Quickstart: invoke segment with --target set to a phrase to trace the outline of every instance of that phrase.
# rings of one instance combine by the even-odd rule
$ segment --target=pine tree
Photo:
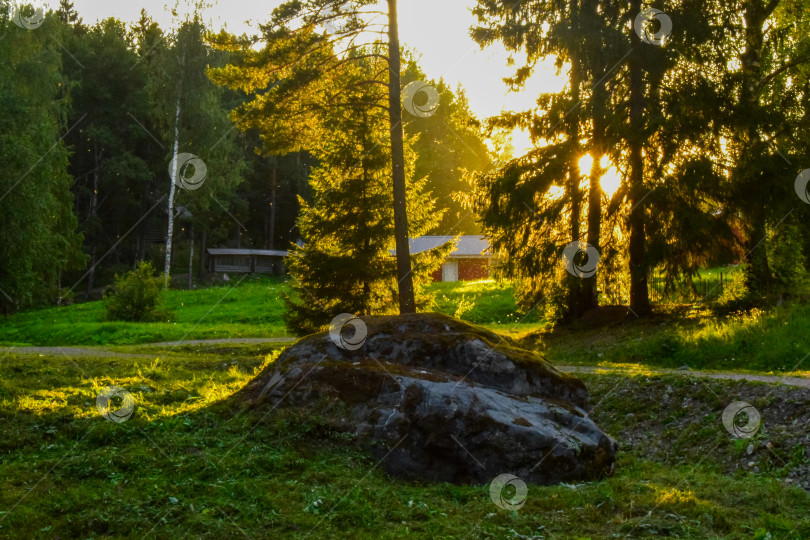
[[[98,262],[119,242],[109,231],[124,233],[138,218],[138,204],[134,187],[149,174],[147,163],[137,152],[138,146],[148,136],[142,129],[124,130],[120,128],[121,121],[131,115],[142,118],[146,116],[146,79],[142,70],[137,69],[137,57],[130,47],[125,26],[120,21],[111,18],[102,21],[80,33],[68,33],[62,61],[70,92],[72,108],[70,122],[82,122],[66,139],[74,153],[69,166],[74,178],[75,210],[81,221],[85,249],[89,256],[89,267],[86,273],[86,298],[96,285],[96,269]]]
[[[83,22],[75,8],[73,3],[68,0],[60,0],[58,9],[55,13],[58,19],[68,26],[80,29],[83,27]]]
[[[726,151],[731,177],[729,211],[744,217],[739,224],[745,235],[746,283],[750,291],[757,295],[790,291],[784,289],[784,282],[769,255],[781,251],[770,243],[785,237],[777,230],[783,225],[791,229],[795,223],[807,222],[808,210],[794,195],[791,180],[809,164],[805,157],[807,148],[806,127],[807,74],[810,63],[810,41],[807,31],[810,15],[806,3],[783,0],[741,0],[733,5],[737,16],[728,18],[728,36],[741,46],[736,49],[736,68],[729,73],[727,86],[729,114],[723,117],[728,141]]]
[[[391,148],[391,172],[397,257],[397,265],[400,311],[407,314],[415,311],[414,291],[409,253],[409,228],[407,211],[403,125],[401,94],[401,54],[398,33],[397,0],[386,0],[387,23],[378,23],[373,16],[381,14],[373,0],[292,0],[284,3],[273,11],[272,20],[262,28],[267,47],[260,53],[250,54],[250,41],[222,34],[218,40],[221,47],[242,51],[244,60],[242,73],[238,76],[226,69],[216,75],[221,82],[246,91],[266,91],[247,106],[245,110],[261,110],[264,117],[274,117],[282,110],[291,121],[274,135],[263,120],[255,117],[247,122],[262,125],[263,136],[276,141],[300,141],[308,130],[304,125],[313,98],[327,94],[340,96],[336,89],[345,88],[344,81],[332,77],[347,63],[355,63],[371,57],[385,60],[386,66],[359,84],[376,85],[387,90],[386,102],[377,104],[387,110],[389,118],[387,146]],[[322,83],[327,80],[338,85],[332,88]]]
[[[556,55],[560,64],[566,63],[568,86],[560,94],[541,94],[537,100],[540,115],[535,111],[504,114],[492,121],[493,126],[510,130],[516,127],[528,129],[538,148],[481,178],[473,206],[482,216],[482,223],[495,249],[506,256],[501,270],[508,277],[517,279],[522,306],[528,309],[540,304],[563,305],[562,315],[570,317],[578,316],[595,304],[594,277],[583,279],[562,270],[559,256],[565,245],[575,241],[584,241],[583,214],[587,211],[588,237],[599,247],[599,215],[601,198],[596,168],[586,207],[579,161],[585,151],[580,141],[589,135],[589,122],[585,81],[603,64],[614,54],[612,49],[594,45],[600,32],[583,32],[587,21],[579,1],[556,3],[531,2],[519,7],[481,1],[475,10],[482,24],[473,30],[473,38],[483,45],[500,40],[510,50],[526,53],[527,61],[508,82],[515,88],[524,87],[536,61],[550,54]],[[594,161],[597,168],[602,156],[596,155]]]
[[[607,296],[618,296],[603,289],[607,284],[621,292],[628,288],[630,309],[639,317],[651,312],[646,276],[659,265],[672,274],[695,272],[705,254],[724,242],[732,244],[729,212],[717,212],[722,194],[724,163],[711,160],[718,146],[723,105],[729,96],[722,86],[723,62],[729,51],[722,24],[710,14],[725,11],[720,2],[685,1],[672,6],[665,17],[679,23],[677,31],[656,42],[641,37],[646,19],[640,1],[571,0],[563,3],[525,2],[517,6],[481,1],[476,9],[481,25],[472,34],[482,45],[501,40],[509,50],[526,54],[526,64],[518,68],[511,82],[517,86],[524,84],[538,60],[552,54],[568,75],[568,86],[563,92],[539,96],[537,110],[505,114],[495,120],[495,126],[528,128],[539,147],[480,181],[478,207],[496,249],[506,255],[504,272],[519,281],[525,306],[557,296],[571,317],[596,304],[596,282]],[[559,254],[566,243],[582,239],[583,203],[581,181],[573,164],[586,152],[594,159],[587,183],[587,240],[601,252],[599,270],[618,269],[612,259],[628,261],[619,276],[602,271],[578,283],[560,271]],[[623,174],[622,185],[610,200],[604,200],[598,185],[601,159],[607,157]],[[693,12],[706,12],[706,17],[692,17]]]

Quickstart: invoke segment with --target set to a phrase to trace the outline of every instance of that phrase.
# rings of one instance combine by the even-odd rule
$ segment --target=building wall
[[[209,271],[214,272],[249,273],[266,273],[276,275],[283,275],[286,271],[283,261],[283,257],[277,256],[250,255],[242,256],[226,256],[209,254]]]
[[[489,278],[489,260],[485,258],[468,258],[466,259],[459,259],[458,271],[459,275],[459,280],[464,281],[471,281],[485,279]]]
[[[451,258],[447,261],[453,261],[458,263],[458,276],[460,281],[471,281],[485,279],[489,277],[489,258]],[[432,273],[432,277],[433,281],[438,282],[442,281],[442,270],[441,267]]]

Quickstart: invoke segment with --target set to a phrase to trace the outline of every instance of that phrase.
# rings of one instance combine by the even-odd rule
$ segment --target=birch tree
[[[207,76],[207,70],[225,59],[205,42],[205,27],[196,13],[192,18],[181,25],[173,39],[172,46],[166,49],[154,90],[159,123],[171,142],[171,152],[165,169],[169,182],[167,206],[167,229],[164,268],[164,281],[169,286],[175,235],[176,208],[181,197],[193,215],[198,212],[210,216],[225,213],[228,209],[220,199],[227,199],[241,179],[244,164],[235,141],[235,132],[228,118],[221,91]],[[210,211],[212,207],[219,207],[222,213]]]

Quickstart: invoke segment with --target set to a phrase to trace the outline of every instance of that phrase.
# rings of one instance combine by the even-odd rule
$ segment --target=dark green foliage
[[[108,319],[132,322],[152,322],[172,320],[175,316],[163,308],[163,301],[164,283],[162,278],[155,275],[155,271],[151,263],[145,261],[138,264],[137,268],[120,276],[116,275],[114,286],[105,299],[105,306]]]
[[[497,249],[508,257],[502,269],[507,277],[519,279],[525,305],[554,296],[560,288],[571,290],[564,300],[567,309],[577,315],[577,283],[558,270],[559,253],[567,242],[586,239],[602,254],[596,278],[602,302],[628,302],[642,316],[650,310],[645,276],[654,269],[673,281],[694,276],[702,266],[747,261],[748,288],[758,292],[796,293],[798,284],[784,273],[788,266],[799,270],[805,263],[808,207],[791,192],[796,174],[806,166],[809,42],[807,6],[787,1],[698,2],[690,0],[658,6],[673,23],[673,32],[659,45],[641,42],[631,24],[645,6],[639,1],[574,0],[555,3],[532,1],[509,4],[480,0],[475,8],[480,24],[471,35],[483,45],[499,41],[508,49],[527,56],[511,81],[517,87],[524,85],[539,59],[554,55],[569,84],[561,93],[539,95],[537,110],[501,114],[492,125],[509,128],[520,126],[529,130],[539,148],[480,180],[476,202],[484,229]],[[622,185],[612,198],[600,197],[593,179],[602,173],[592,168],[588,188],[571,163],[586,152],[597,159],[604,155],[622,172]],[[792,211],[791,222],[806,224],[790,229],[790,242],[778,230]],[[584,190],[589,198],[587,221],[584,215]]]
[[[295,152],[280,156],[265,156],[251,151],[245,158],[249,165],[245,180],[239,187],[236,198],[246,204],[244,225],[247,231],[243,233],[242,241],[250,245],[268,249],[287,250],[299,237],[297,229],[297,218],[300,211],[299,196],[311,202],[309,179],[310,169],[317,163],[307,152]],[[253,133],[248,133],[249,140],[245,142],[245,147],[260,147],[261,143]],[[229,225],[233,230],[233,221]]]
[[[231,234],[233,222],[227,212],[243,169],[241,155],[249,150],[238,146],[227,115],[228,105],[224,92],[206,77],[206,67],[224,62],[224,54],[213,50],[204,42],[205,26],[196,18],[184,21],[176,32],[166,34],[144,13],[132,29],[113,17],[86,28],[77,21],[65,2],[57,16],[63,21],[62,62],[71,100],[70,123],[82,120],[66,141],[73,151],[69,169],[74,178],[75,209],[84,237],[84,248],[89,257],[89,269],[71,276],[71,282],[86,279],[87,293],[111,280],[115,267],[112,260],[125,269],[133,267],[137,260],[162,257],[165,247],[151,244],[166,238],[166,210],[170,180],[168,168],[174,141],[174,123],[178,94],[182,96],[178,151],[196,154],[205,162],[209,172],[203,188],[192,192],[177,190],[173,206],[186,208],[174,239],[188,252],[184,239],[190,240],[193,232],[207,234],[209,246]],[[176,261],[186,270],[189,260]]]
[[[42,26],[33,30],[20,28],[8,19],[8,2],[0,2],[0,136],[0,312],[7,312],[40,303],[58,301],[63,270],[83,264],[76,218],[72,211],[71,178],[67,173],[68,150],[60,138],[70,129],[65,117],[66,106],[59,50],[51,35],[59,30],[54,20],[47,18]]]
[[[777,291],[792,295],[798,295],[806,290],[808,280],[807,263],[806,256],[801,245],[802,237],[802,224],[795,219],[788,218],[780,227],[770,231],[767,247],[767,253],[772,279]]]
[[[390,251],[394,246],[393,197],[390,188],[390,148],[386,143],[387,131],[385,113],[372,105],[381,98],[376,87],[351,90],[351,81],[361,81],[381,68],[376,61],[348,64],[341,74],[348,83],[341,97],[344,107],[322,106],[317,120],[322,127],[313,152],[321,164],[312,171],[310,181],[315,194],[311,206],[303,201],[299,226],[304,246],[295,246],[286,261],[292,278],[293,295],[288,298],[287,324],[294,332],[311,332],[325,326],[339,313],[370,314],[391,313],[396,310],[398,296],[395,259]],[[442,212],[435,212],[433,200],[424,191],[425,181],[412,181],[413,159],[412,155],[407,163],[409,228],[412,236],[419,236],[436,225]],[[442,248],[412,255],[413,280],[417,288],[417,300],[424,305],[427,299],[421,295],[421,287],[449,249],[449,245]]]
[[[109,234],[109,230],[126,231],[140,218],[145,179],[150,177],[148,152],[143,151],[150,135],[142,129],[121,129],[121,121],[133,118],[145,121],[148,100],[145,92],[146,76],[129,41],[125,24],[111,17],[79,32],[77,27],[64,29],[65,47],[72,52],[63,54],[63,71],[68,82],[71,105],[70,119],[77,127],[66,139],[73,152],[70,162],[70,171],[74,178],[73,189],[75,196],[74,211],[79,219],[89,264],[86,286],[88,292],[96,286],[96,263],[118,240]]]

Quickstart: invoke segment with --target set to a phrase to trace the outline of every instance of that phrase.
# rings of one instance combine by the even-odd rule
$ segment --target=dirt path
[[[54,347],[0,347],[0,354],[20,354],[43,355],[66,355],[82,357],[95,356],[130,358],[151,358],[155,355],[147,354],[114,352],[102,347],[76,347],[72,346]],[[295,341],[297,338],[285,337],[275,338],[232,338],[204,340],[175,341],[130,345],[134,347],[173,347],[189,345],[220,344],[251,344],[274,343],[283,343]]]
[[[650,368],[640,370],[615,367],[556,365],[561,371],[575,373],[596,373],[673,375],[702,378],[730,380],[741,380],[777,384],[783,384],[796,387],[810,388],[810,377],[792,377],[788,376],[745,374],[730,372],[715,372]],[[154,355],[147,354],[114,352],[103,348],[85,347],[0,347],[0,354],[21,354],[78,356],[83,357],[94,356],[140,358],[150,358]],[[248,344],[281,343],[293,342],[297,338],[287,337],[277,337],[273,338],[233,338],[201,340],[173,341],[132,345],[139,347],[173,347],[189,345],[224,344]]]
[[[89,347],[0,347],[0,354],[5,356],[7,354],[35,354],[53,356],[107,356],[117,358],[151,358],[155,355],[149,354],[125,353],[114,352],[103,349],[97,349]]]
[[[252,344],[275,343],[283,343],[296,341],[299,338],[289,337],[277,337],[273,338],[230,338],[203,340],[196,340],[174,341],[151,343],[142,344],[137,346],[160,346],[165,347],[189,345],[214,344],[228,343],[235,344]]]
[[[595,373],[638,374],[671,375],[676,375],[701,378],[732,380],[741,380],[767,383],[772,384],[782,384],[799,387],[810,388],[810,377],[794,377],[774,375],[765,375],[745,374],[730,372],[715,372],[650,368],[639,370],[614,367],[582,366],[556,365],[561,371],[575,373]]]
[[[4,355],[9,354],[36,355],[63,356],[82,357],[93,356],[97,357],[101,356],[108,357],[131,358],[152,358],[153,355],[130,353],[122,353],[110,351],[102,348],[80,347],[0,347],[0,354]]]

